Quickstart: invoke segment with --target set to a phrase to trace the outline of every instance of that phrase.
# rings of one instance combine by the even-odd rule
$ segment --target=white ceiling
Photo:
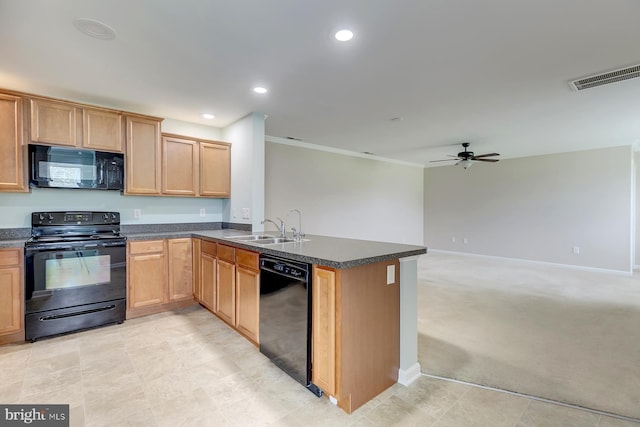
[[[267,113],[266,134],[275,137],[294,137],[310,143],[424,164],[461,150],[456,144],[469,140],[476,154],[497,151],[505,158],[632,144],[640,140],[640,78],[578,92],[570,91],[568,80],[640,63],[640,0],[625,0],[225,0],[0,0],[0,87],[87,102],[146,114],[223,127],[251,112]],[[79,32],[71,23],[74,18],[98,19],[117,31],[114,41],[95,40]],[[336,29],[348,25],[356,34],[352,42],[340,43],[331,37]],[[251,89],[257,83],[270,89],[266,96],[253,93]],[[217,118],[208,122],[199,115],[211,111]]]

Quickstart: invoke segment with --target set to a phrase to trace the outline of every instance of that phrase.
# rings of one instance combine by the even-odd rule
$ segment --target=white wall
[[[30,227],[30,213],[37,211],[70,210],[100,210],[117,211],[121,213],[122,224],[165,223],[208,222],[223,221],[224,201],[217,199],[204,199],[175,197],[123,196],[119,192],[109,191],[57,189],[32,189],[30,193],[0,193],[0,228]],[[168,119],[162,123],[162,131],[213,140],[222,140],[222,131],[217,128]],[[142,216],[137,220],[133,214],[134,209],[141,209]],[[207,212],[204,217],[199,216],[201,207]]]
[[[232,143],[231,156],[231,191],[232,197],[224,202],[224,221],[233,223],[246,224],[251,224],[254,230],[261,229],[260,221],[264,216],[264,161],[265,127],[265,115],[260,113],[252,113],[223,129],[223,137],[225,141]]]
[[[303,232],[311,234],[422,245],[423,241],[423,168],[305,148],[274,142],[266,142],[265,173],[266,217],[274,220],[277,216],[285,220],[288,230],[291,226],[298,228],[297,214],[287,214],[292,209],[297,208],[303,212]],[[266,229],[275,230],[271,224]]]
[[[631,270],[633,235],[632,175],[632,147],[616,147],[606,149],[505,160],[492,164],[474,164],[468,171],[458,167],[438,167],[425,169],[425,244],[428,248],[503,257],[524,259],[627,272]],[[573,254],[573,246],[579,247],[580,254]]]

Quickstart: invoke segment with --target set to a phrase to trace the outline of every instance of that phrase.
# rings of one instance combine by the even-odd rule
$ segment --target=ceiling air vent
[[[573,91],[578,91],[621,81],[640,77],[640,65],[635,65],[629,67],[587,77],[572,81],[569,83]]]

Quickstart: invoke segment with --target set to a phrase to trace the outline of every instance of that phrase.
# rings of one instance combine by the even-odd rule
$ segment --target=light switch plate
[[[390,285],[395,283],[395,265],[388,265],[387,268],[387,284]]]

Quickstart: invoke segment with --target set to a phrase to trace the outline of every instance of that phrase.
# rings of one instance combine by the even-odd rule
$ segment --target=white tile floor
[[[462,384],[425,377],[406,387],[397,384],[352,414],[347,415],[323,398],[317,398],[273,365],[248,342],[203,308],[195,306],[182,310],[127,321],[123,324],[36,342],[0,347],[0,403],[67,403],[71,405],[71,426],[438,426],[555,426],[630,427],[639,425],[623,420]]]

